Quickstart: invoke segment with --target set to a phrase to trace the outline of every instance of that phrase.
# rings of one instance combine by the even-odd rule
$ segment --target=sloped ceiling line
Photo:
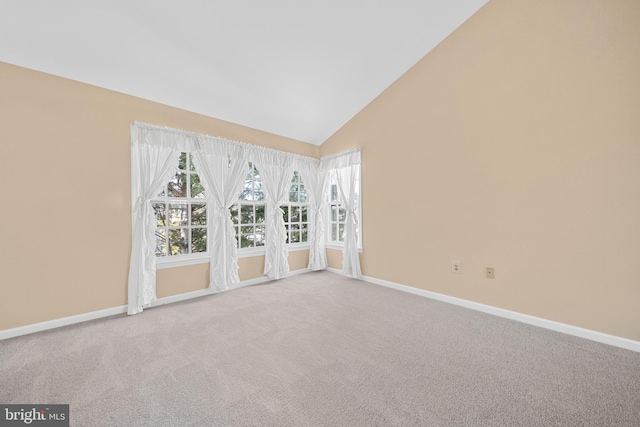
[[[112,0],[108,2],[88,2],[84,0],[2,0],[0,4],[0,61],[41,71],[154,101],[317,145],[323,142],[481,7],[488,0],[400,0],[396,1],[336,0],[297,2],[289,0],[186,1],[158,0]]]

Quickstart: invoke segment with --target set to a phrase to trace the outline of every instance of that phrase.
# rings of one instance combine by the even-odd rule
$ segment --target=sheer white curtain
[[[326,178],[325,172],[318,172],[318,160],[312,158],[181,130],[135,122],[131,124],[132,166],[132,250],[129,275],[128,302],[128,314],[139,313],[155,299],[156,258],[155,251],[156,220],[151,203],[176,172],[178,156],[182,152],[190,151],[193,156],[194,164],[206,189],[208,212],[208,247],[211,254],[211,274],[210,289],[216,291],[228,289],[230,285],[238,282],[237,247],[228,207],[237,202],[246,171],[247,162],[253,161],[262,175],[266,202],[266,236],[265,273],[271,280],[287,276],[289,272],[285,225],[280,205],[287,202],[293,171],[307,172],[308,186],[314,205],[310,211],[318,211],[323,199],[322,193]],[[311,222],[310,233],[318,243],[310,266],[320,269],[326,267],[326,256],[324,252],[323,219],[319,213]]]
[[[324,215],[325,207],[326,191],[328,179],[328,173],[320,170],[316,167],[303,169],[300,171],[306,189],[309,194],[309,241],[310,247],[308,268],[311,270],[325,270],[328,264],[327,261],[325,244],[326,240],[325,231],[325,220]]]
[[[272,162],[256,159],[255,164],[261,175],[263,184],[263,190],[265,194],[266,206],[265,241],[265,265],[264,274],[271,279],[277,279],[288,276],[289,272],[288,257],[288,250],[286,244],[286,229],[282,210],[279,205],[287,203],[294,169],[289,161]]]
[[[162,189],[175,173],[176,161],[179,155],[181,142],[170,136],[155,135],[143,128],[132,125],[131,131],[132,201],[132,249],[128,282],[128,314],[135,314],[140,312],[156,298],[155,292],[156,278],[156,257],[154,250],[156,243],[155,233],[156,229],[155,216],[150,202]]]
[[[347,213],[345,228],[345,238],[343,250],[343,274],[353,277],[359,278],[362,276],[358,252],[358,238],[357,234],[358,226],[358,214],[356,200],[356,186],[358,186],[361,161],[361,154],[360,150],[350,150],[350,151],[326,158],[320,160],[321,169],[333,174],[335,178],[339,193],[340,202]]]
[[[207,144],[200,138],[195,138],[192,148],[194,165],[204,185],[208,209],[208,243],[211,256],[210,267],[210,289],[214,291],[228,290],[231,285],[239,283],[237,245],[234,228],[229,209],[238,199],[246,173],[247,165],[247,160],[237,158],[237,151],[228,145],[218,144]]]
[[[358,278],[362,277],[357,244],[358,217],[355,197],[356,181],[359,165],[353,165],[335,171],[337,185],[340,195],[341,203],[347,212],[347,216],[345,226],[345,238],[343,252],[343,274]]]

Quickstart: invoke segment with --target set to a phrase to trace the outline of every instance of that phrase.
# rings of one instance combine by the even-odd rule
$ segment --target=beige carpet
[[[121,316],[0,341],[0,403],[69,403],[71,425],[80,426],[546,426],[640,426],[640,354],[534,327],[325,272],[317,272],[152,309],[131,317]]]

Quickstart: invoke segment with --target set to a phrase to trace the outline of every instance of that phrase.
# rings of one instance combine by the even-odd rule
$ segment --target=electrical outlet
[[[453,260],[452,262],[451,260],[451,265],[452,273],[456,274],[460,274],[462,273],[461,266],[461,262],[457,260]]]
[[[494,279],[495,277],[495,272],[494,268],[490,267],[486,267],[485,272],[485,277],[489,279]]]

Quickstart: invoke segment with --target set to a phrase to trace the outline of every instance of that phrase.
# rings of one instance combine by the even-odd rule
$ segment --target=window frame
[[[164,186],[162,191],[150,201],[154,215],[157,211],[155,205],[164,204],[164,226],[159,226],[156,218],[156,230],[161,229],[165,231],[165,254],[160,256],[156,255],[156,268],[161,269],[210,262],[210,234],[208,205],[205,195],[205,190],[201,183],[201,178],[193,163],[193,155],[190,150],[180,151],[179,156],[176,160],[177,165],[174,169],[174,174]],[[189,229],[189,253],[183,254],[169,255],[170,243],[167,239],[169,230],[179,230],[182,229]],[[186,225],[169,225],[170,205],[187,205],[187,218]],[[182,173],[186,177],[187,197],[169,196],[168,188],[172,180]],[[194,229],[205,229],[206,251],[196,253],[192,251]],[[192,205],[204,205],[205,209],[204,218],[204,224],[193,224],[192,218],[193,212]],[[197,175],[199,184],[202,188],[201,197],[196,197],[191,194],[193,190],[192,181],[193,175]],[[180,168],[181,157],[185,155],[185,169]],[[157,240],[154,247],[157,248]]]
[[[304,247],[308,248],[310,245],[309,240],[310,223],[309,219],[310,213],[310,205],[306,203],[296,202],[289,202],[279,206],[282,210],[287,209],[284,213],[284,217],[287,239],[286,245],[289,249],[297,247]],[[296,230],[293,226],[300,226],[297,230],[300,234],[300,240],[296,242],[292,242],[292,235]],[[300,207],[299,218],[297,221],[293,221],[293,210]],[[303,229],[306,233],[306,240],[302,242],[302,237]],[[306,210],[306,220],[303,221],[304,215],[304,210]]]
[[[309,237],[311,224],[310,219],[310,211],[311,207],[308,195],[306,191],[306,186],[303,180],[302,175],[299,171],[294,171],[291,179],[291,183],[289,191],[289,201],[280,205],[281,210],[287,208],[287,212],[282,213],[285,224],[287,239],[287,246],[288,250],[293,250],[297,249],[302,250],[310,248]],[[296,242],[290,242],[294,225],[299,225],[300,237],[300,241]],[[292,221],[294,208],[300,208],[300,218],[296,221]],[[306,224],[306,241],[302,241],[302,234]],[[303,221],[303,211],[306,210],[306,220]],[[297,186],[296,190],[293,186]]]
[[[245,182],[237,201],[229,209],[233,221],[236,240],[238,258],[259,256],[265,253],[266,235],[266,202],[262,185],[262,178],[258,170],[253,162],[249,161],[247,165],[247,173],[245,176]],[[242,247],[241,235],[243,234],[242,227],[253,227],[254,231],[251,233],[243,233],[247,236],[254,235],[253,246]],[[253,222],[242,223],[242,207],[252,206],[253,215]],[[264,212],[264,219],[261,223],[256,221],[256,215],[257,207],[261,207]],[[256,245],[255,235],[262,234],[262,245]],[[262,232],[258,233],[255,229],[262,226]],[[256,201],[256,193],[261,195]],[[234,215],[234,210],[238,211]],[[245,195],[249,192],[248,197]]]
[[[340,193],[337,187],[336,176],[332,172],[328,184],[329,190],[326,197],[324,210],[325,226],[325,246],[327,249],[342,250],[344,247],[344,241],[332,240],[332,226],[335,224],[343,224],[347,222],[335,221],[332,220],[332,206],[335,205],[338,207],[337,215],[342,205],[340,201]],[[357,233],[358,240],[357,245],[358,252],[363,252],[362,203],[362,183],[361,168],[359,165],[357,173],[356,202],[358,224]],[[336,185],[336,199],[333,200],[332,186]]]

